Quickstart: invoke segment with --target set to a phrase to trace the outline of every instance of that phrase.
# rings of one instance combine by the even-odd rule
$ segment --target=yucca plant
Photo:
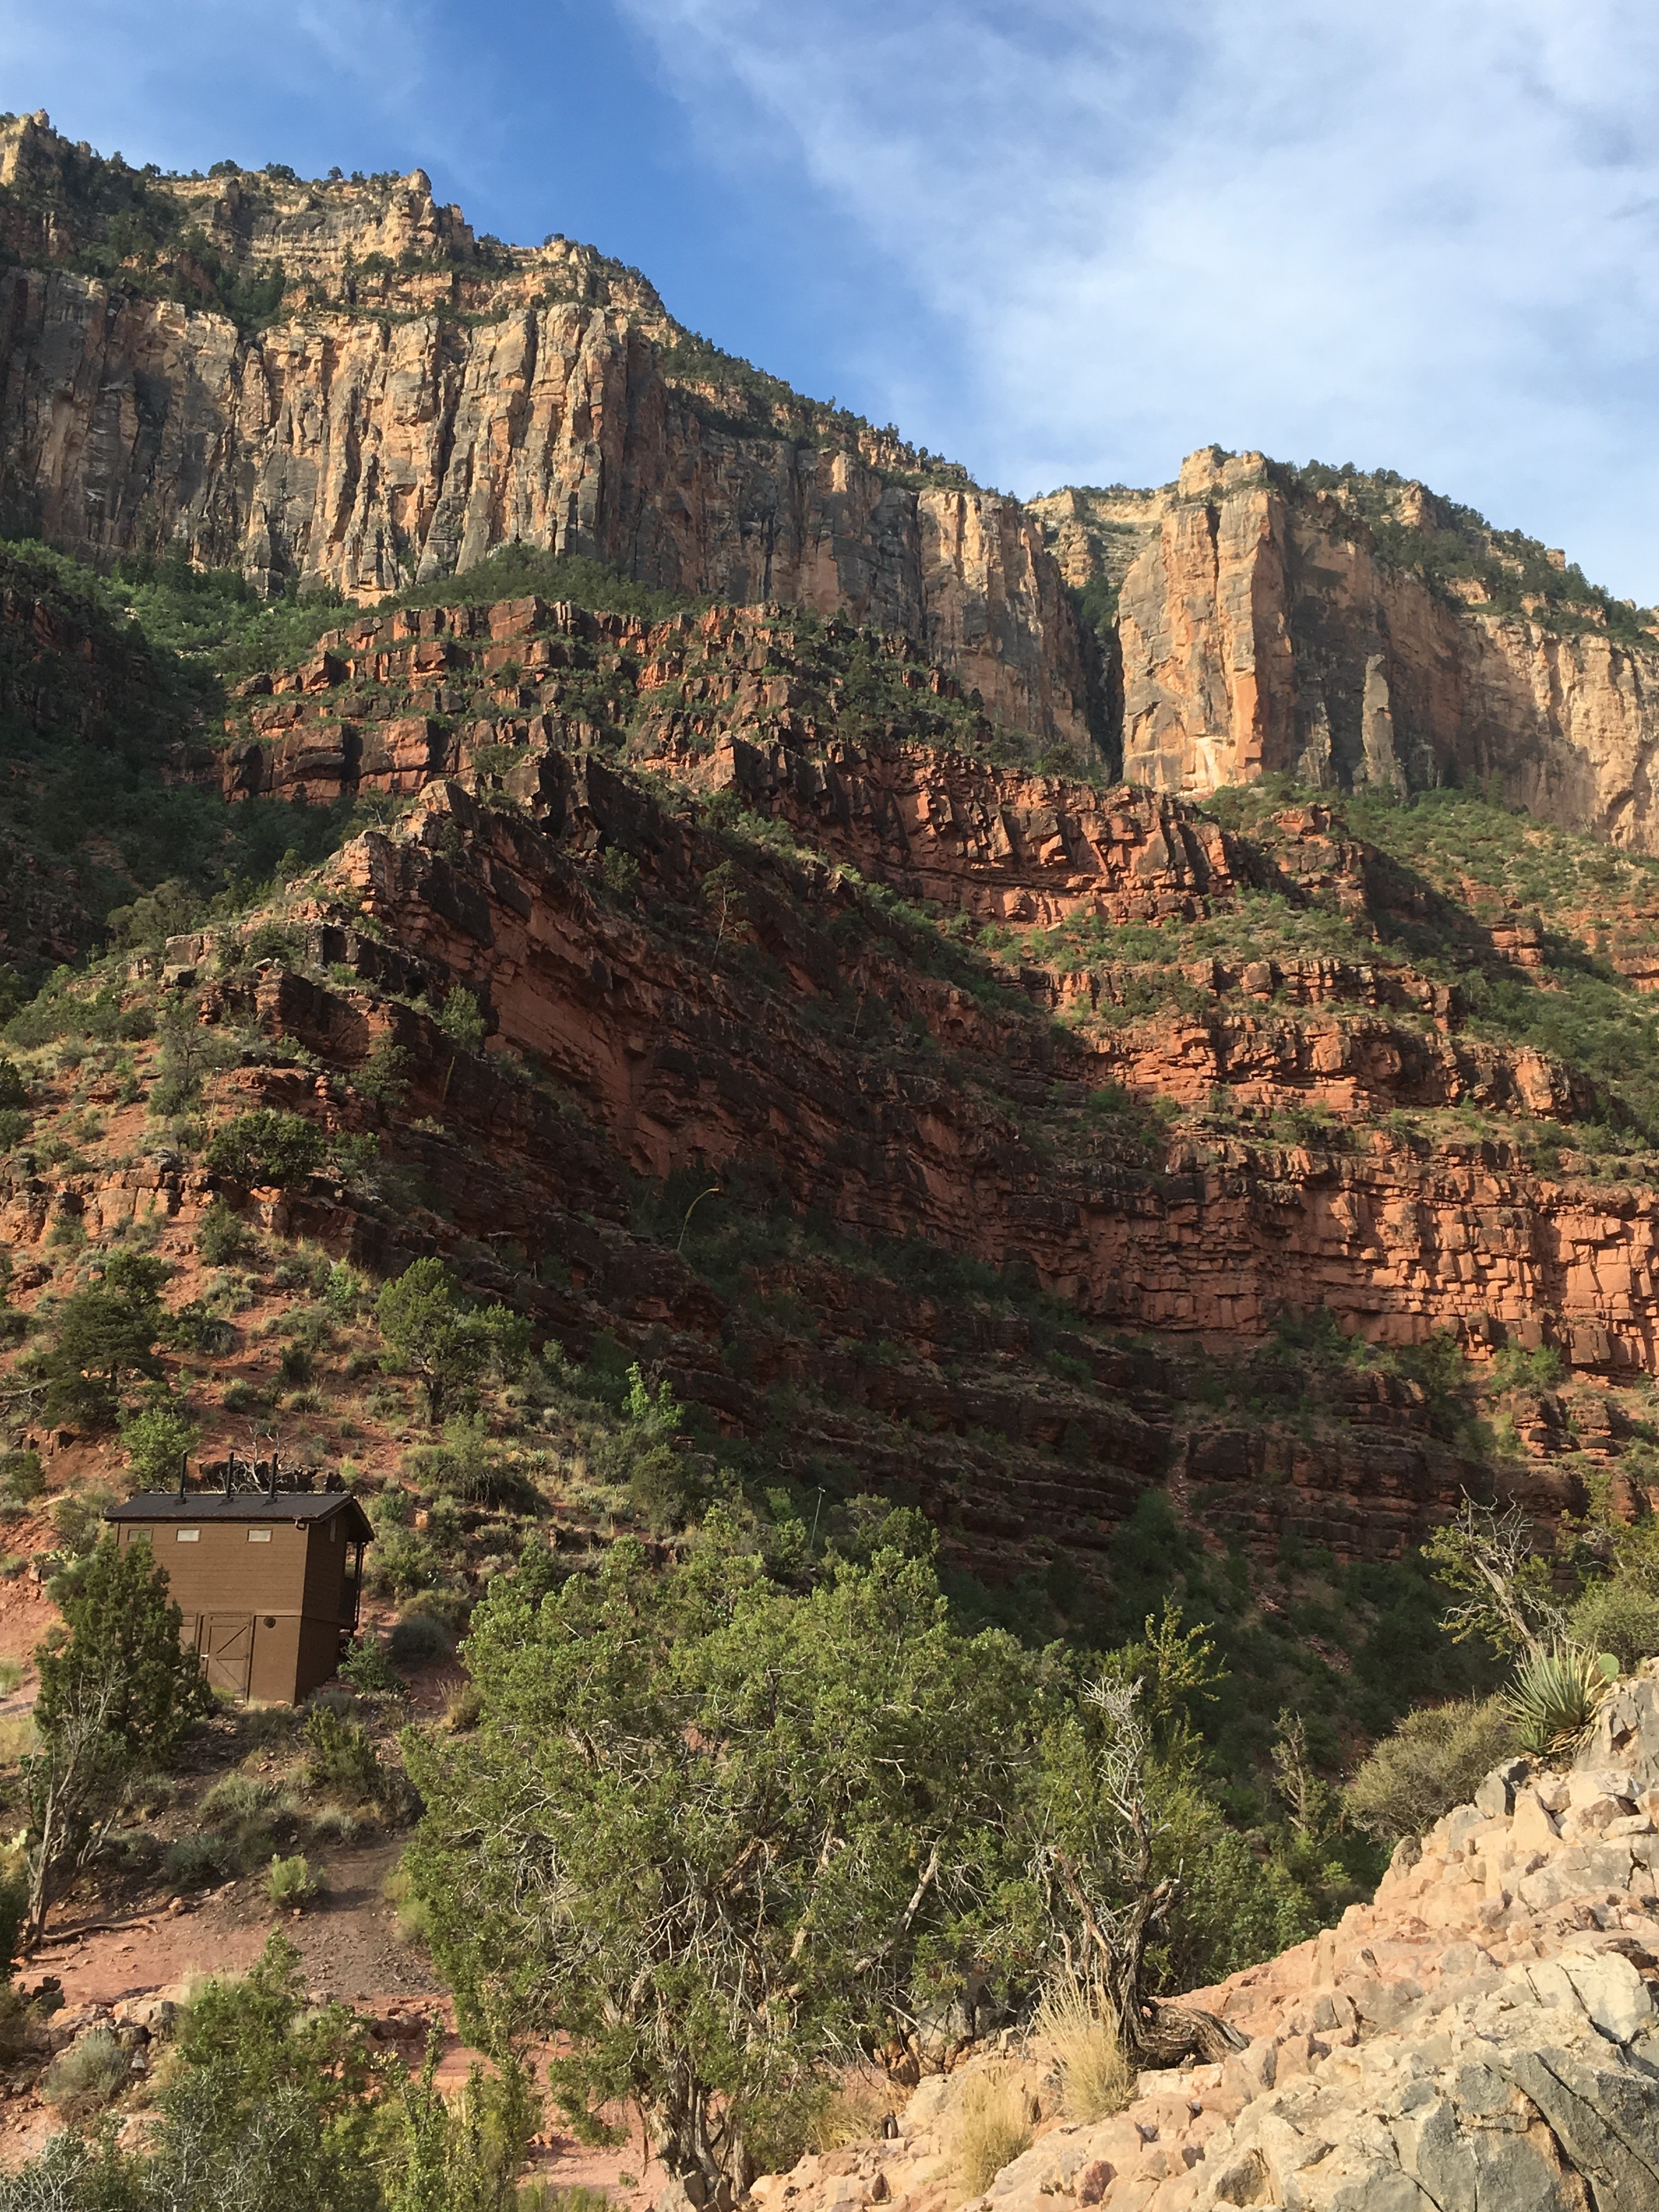
[[[1609,1655],[1599,1655],[1571,1643],[1562,1642],[1534,1652],[1522,1663],[1504,1697],[1504,1705],[1514,1721],[1522,1748],[1542,1757],[1571,1750],[1587,1735],[1618,1676],[1618,1662]]]

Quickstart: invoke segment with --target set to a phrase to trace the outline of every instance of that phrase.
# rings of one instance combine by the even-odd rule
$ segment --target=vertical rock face
[[[1303,490],[1257,453],[1228,456],[1209,448],[1186,461],[1178,483],[1147,512],[1141,548],[1124,574],[1120,599],[1124,775],[1164,790],[1197,794],[1281,771],[1316,785],[1405,789],[1497,778],[1507,798],[1543,817],[1643,849],[1659,849],[1652,768],[1659,738],[1659,639],[1609,635],[1604,605],[1592,601],[1547,623],[1528,602],[1513,612],[1489,601],[1480,583],[1459,577],[1443,588],[1380,557],[1372,532],[1339,497]]]
[[[35,262],[0,276],[0,528],[30,528],[88,561],[179,543],[197,561],[239,567],[263,588],[325,582],[359,601],[475,564],[507,540],[619,564],[648,584],[738,602],[787,600],[918,636],[1004,721],[1081,753],[1088,748],[1088,665],[1079,627],[1038,522],[1016,502],[957,481],[929,482],[896,441],[786,394],[799,420],[786,425],[672,365],[684,338],[645,280],[559,240],[542,249],[480,248],[456,209],[438,207],[421,173],[402,179],[313,185],[234,176],[147,187],[163,222],[191,225],[168,271],[176,290],[213,257],[285,286],[278,319],[249,331],[213,304],[143,296],[138,283],[76,267],[75,236],[49,206],[27,240]],[[0,132],[0,170],[40,198],[76,151],[30,118]]]

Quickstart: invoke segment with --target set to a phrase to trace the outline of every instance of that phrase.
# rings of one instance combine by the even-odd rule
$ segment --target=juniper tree
[[[63,1599],[64,1622],[35,1650],[40,1684],[33,1718],[42,1748],[24,1765],[30,1806],[28,1942],[39,1942],[51,1906],[73,1883],[118,1807],[126,1778],[137,1764],[167,1764],[194,1721],[210,1708],[211,1699],[194,1653],[181,1645],[183,1616],[144,1536],[123,1548],[106,1535],[73,1591]]]
[[[529,1326],[523,1317],[500,1305],[476,1308],[464,1300],[454,1278],[439,1259],[428,1257],[415,1261],[380,1293],[375,1316],[388,1352],[387,1364],[415,1373],[424,1389],[431,1426],[439,1428],[453,1404],[472,1401],[492,1367],[510,1374],[521,1368],[529,1354]]]
[[[468,2033],[502,2047],[514,2034],[562,2032],[568,2050],[549,2063],[548,2083],[577,2128],[594,2132],[603,2107],[627,2101],[641,2111],[661,2160],[697,2201],[730,2206],[765,2159],[782,2152],[826,2065],[880,2043],[960,1988],[964,1962],[984,1954],[1001,1886],[1019,1877],[1009,1814],[1030,1739],[1034,1663],[1000,1631],[967,1638],[952,1628],[930,1563],[884,1552],[866,1569],[841,1563],[805,1597],[769,1583],[758,1561],[724,1547],[720,1516],[685,1565],[653,1575],[632,1539],[615,1546],[598,1576],[572,1577],[534,1607],[502,1577],[475,1617],[467,1651],[482,1715],[464,1741],[410,1732],[405,1759],[428,1808],[409,1864]]]

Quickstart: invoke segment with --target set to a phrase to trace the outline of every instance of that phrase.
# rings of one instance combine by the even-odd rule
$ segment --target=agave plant
[[[1571,1750],[1588,1734],[1619,1675],[1617,1660],[1565,1641],[1531,1654],[1520,1666],[1504,1700],[1524,1749],[1541,1757]]]

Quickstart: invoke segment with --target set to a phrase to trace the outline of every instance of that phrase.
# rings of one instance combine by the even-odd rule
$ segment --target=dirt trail
[[[71,1900],[20,1978],[28,1987],[47,1974],[60,1978],[66,2006],[112,2005],[187,1984],[197,1976],[243,1972],[256,1960],[273,1928],[280,1925],[301,1954],[307,1987],[316,1998],[337,1999],[375,2019],[420,2024],[396,2045],[404,2057],[418,2062],[433,2024],[445,2035],[438,2079],[447,2089],[459,2085],[477,2054],[454,2033],[453,2006],[425,1948],[403,1940],[383,1886],[409,1840],[405,1832],[351,1845],[307,1851],[327,1881],[326,1893],[302,1914],[274,1914],[263,1872],[251,1873],[198,1898],[109,1916],[121,1923],[106,1927],[94,1899]],[[637,2121],[620,2112],[614,2117],[628,2139],[613,2148],[584,2146],[550,2122],[536,2142],[526,2179],[604,2191],[629,2212],[646,2212],[666,2177],[643,2156]],[[58,1615],[43,1592],[26,1579],[0,1587],[0,1656],[26,1656]],[[0,2170],[14,2168],[39,2149],[58,2122],[32,2094],[0,2101]],[[431,1720],[441,1711],[446,1694],[465,1679],[464,1668],[453,1662],[419,1668],[410,1677],[408,1717]],[[10,1697],[0,1701],[0,1726],[25,1720],[37,1687],[32,1670]],[[379,1628],[381,1607],[365,1608]]]
[[[100,1929],[68,1942],[49,1940],[23,1977],[31,1984],[41,1972],[60,1977],[67,2005],[112,2004],[168,1988],[201,1974],[242,1972],[256,1960],[273,1927],[280,1924],[301,1952],[307,1985],[315,1996],[337,1998],[374,2016],[440,2023],[446,2037],[438,2079],[448,2088],[462,2081],[476,2054],[453,2034],[452,2008],[424,1950],[402,1942],[381,1887],[407,1840],[400,1836],[327,1854],[328,1896],[303,1915],[275,1916],[258,1876],[236,1880],[183,1911],[149,1911],[119,1928]],[[550,2124],[537,2142],[527,2178],[563,2187],[601,2189],[635,2212],[649,2205],[666,2178],[655,2164],[643,2165],[637,2122],[630,2126],[631,2141],[611,2148],[585,2147]],[[39,2149],[57,2123],[33,2095],[0,2104],[0,2167],[12,2168]],[[418,2056],[422,2043],[413,2038],[403,2047]],[[65,1933],[76,1924],[73,1912],[66,1916]]]

